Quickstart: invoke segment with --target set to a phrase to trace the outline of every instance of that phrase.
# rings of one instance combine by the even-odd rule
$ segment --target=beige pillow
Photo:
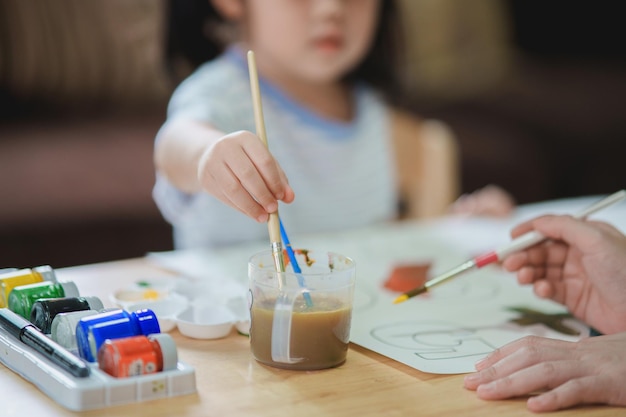
[[[505,4],[500,0],[401,0],[403,23],[406,29],[408,48],[406,74],[413,93],[420,97],[438,100],[458,99],[480,93],[492,87],[508,73],[512,60],[512,53],[509,15]]]

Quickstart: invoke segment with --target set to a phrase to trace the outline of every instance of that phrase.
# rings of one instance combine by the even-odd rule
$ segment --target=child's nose
[[[344,11],[345,1],[347,0],[313,0],[312,4],[314,15],[318,16],[331,17],[340,17]]]

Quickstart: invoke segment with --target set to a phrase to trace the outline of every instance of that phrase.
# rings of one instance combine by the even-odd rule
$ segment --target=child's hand
[[[224,136],[204,151],[198,163],[198,179],[203,189],[233,208],[260,222],[268,221],[268,213],[274,213],[278,208],[278,200],[288,203],[293,202],[294,194],[282,169],[260,139],[249,131],[239,131]]]
[[[511,214],[515,206],[515,202],[512,196],[500,187],[493,185],[489,185],[472,193],[463,195],[450,207],[450,212],[453,214],[473,216],[488,216],[503,217]]]

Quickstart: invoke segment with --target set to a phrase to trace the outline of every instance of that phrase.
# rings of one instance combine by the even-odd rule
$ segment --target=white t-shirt
[[[260,78],[260,85],[269,149],[280,164],[288,178],[297,198],[290,204],[279,204],[279,215],[292,240],[296,234],[335,231],[391,220],[397,215],[398,193],[396,186],[396,173],[387,108],[380,98],[370,89],[362,85],[355,89],[356,114],[353,120],[346,123],[327,119],[300,105],[275,86]],[[207,122],[224,132],[243,130],[255,132],[254,118],[247,65],[243,52],[232,47],[219,57],[201,66],[176,89],[168,106],[168,118],[187,118]],[[173,225],[175,248],[208,247],[233,244],[254,240],[268,239],[267,225],[258,223],[206,193],[188,194],[178,189],[157,173],[153,196],[164,217]]]

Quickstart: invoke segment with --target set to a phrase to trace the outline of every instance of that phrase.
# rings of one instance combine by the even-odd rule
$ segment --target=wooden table
[[[463,388],[463,375],[437,375],[424,373],[357,346],[351,344],[346,364],[335,369],[307,372],[279,370],[259,364],[251,357],[248,338],[234,332],[225,338],[216,340],[194,340],[181,335],[175,329],[172,334],[176,341],[180,359],[195,368],[197,390],[194,394],[77,413],[67,410],[45,395],[34,386],[0,364],[0,416],[69,416],[73,415],[94,416],[276,416],[405,416],[409,415],[432,416],[523,416],[536,415],[526,410],[525,398],[510,400],[488,402],[478,399],[474,393]],[[155,277],[170,276],[169,272],[158,268],[143,258],[59,269],[58,278],[76,281],[82,294],[100,296],[103,301],[111,306],[108,296],[114,290],[145,276]],[[603,406],[588,406],[551,414],[573,416],[607,416],[624,415],[625,409]]]

